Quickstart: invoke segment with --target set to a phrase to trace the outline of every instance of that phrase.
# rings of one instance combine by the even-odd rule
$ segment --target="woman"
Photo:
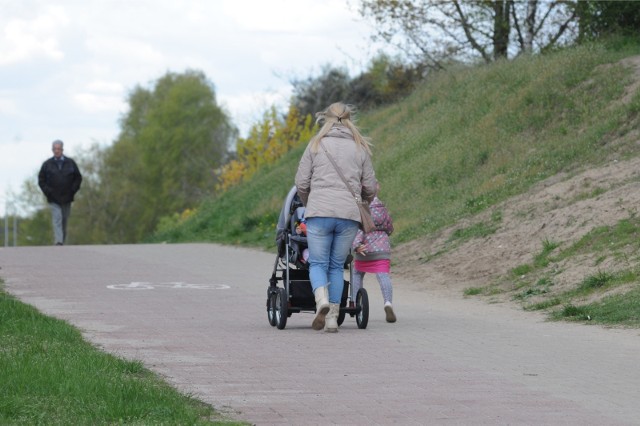
[[[305,207],[305,215],[307,222],[307,240],[309,251],[309,263],[310,279],[316,301],[316,315],[312,323],[312,329],[338,332],[337,318],[344,285],[344,265],[359,226],[360,214],[354,198],[325,152],[329,153],[356,194],[360,194],[362,199],[369,202],[373,200],[376,190],[376,181],[371,159],[370,143],[360,132],[350,119],[353,112],[352,106],[341,103],[334,103],[324,111],[316,114],[316,123],[323,123],[322,127],[309,143],[301,159],[295,179],[298,193]]]

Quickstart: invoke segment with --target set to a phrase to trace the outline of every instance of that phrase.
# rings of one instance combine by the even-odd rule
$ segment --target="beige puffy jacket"
[[[323,150],[319,147],[317,152],[313,152],[309,143],[300,161],[295,180],[298,193],[305,206],[305,217],[331,217],[349,219],[360,222],[360,214],[354,198]],[[364,149],[359,147],[354,140],[351,132],[346,126],[335,125],[322,140],[325,147],[335,161],[356,194],[361,194],[362,199],[371,202],[375,196],[376,180],[370,156]]]

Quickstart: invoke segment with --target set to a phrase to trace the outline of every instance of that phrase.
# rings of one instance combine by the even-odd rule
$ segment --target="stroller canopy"
[[[280,241],[283,237],[283,233],[289,228],[292,214],[296,211],[297,208],[302,207],[302,203],[297,195],[297,189],[295,184],[290,190],[284,202],[282,210],[281,210],[276,230],[276,241]]]

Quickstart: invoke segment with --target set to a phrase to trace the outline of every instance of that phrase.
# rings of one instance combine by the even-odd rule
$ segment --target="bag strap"
[[[355,199],[357,203],[360,203],[361,201],[360,197],[357,195],[349,184],[346,178],[337,164],[334,159],[328,151],[324,145],[322,139],[319,144],[332,164],[339,175]]]

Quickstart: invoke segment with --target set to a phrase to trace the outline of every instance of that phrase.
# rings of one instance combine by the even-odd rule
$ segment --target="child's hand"
[[[355,252],[361,255],[366,256],[367,248],[366,244],[361,244],[356,248]]]

